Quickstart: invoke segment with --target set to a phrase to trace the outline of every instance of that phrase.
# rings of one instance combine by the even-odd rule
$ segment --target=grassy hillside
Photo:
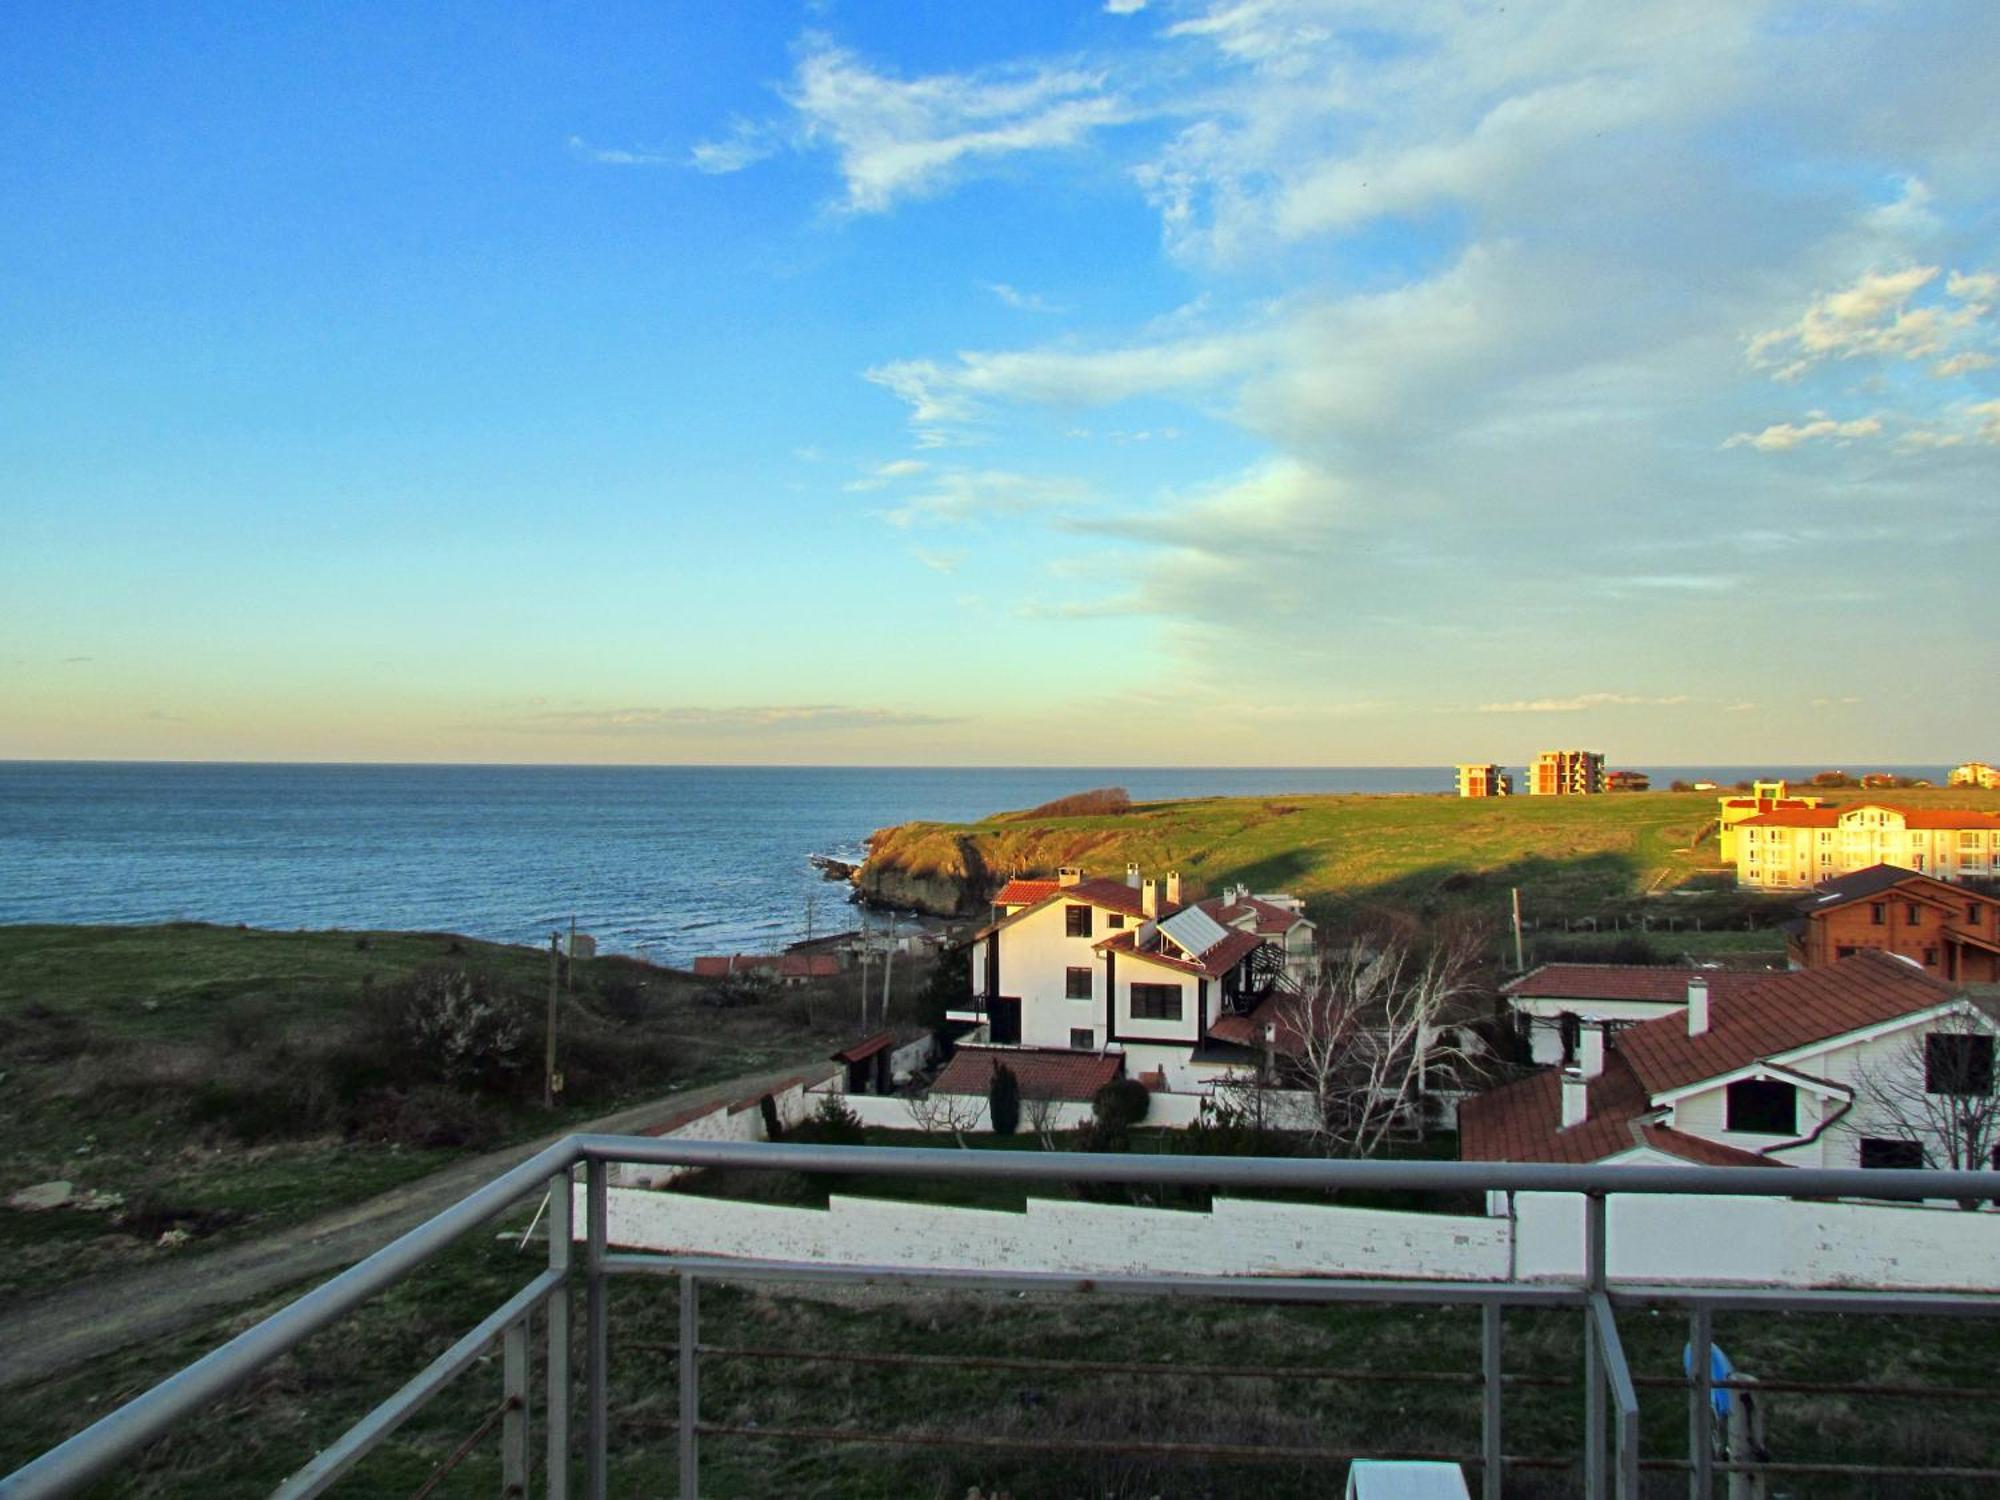
[[[271,1228],[368,1197],[463,1154],[546,1132],[649,1097],[814,1055],[828,1039],[852,1032],[854,1007],[844,986],[812,995],[793,992],[724,1005],[713,985],[618,957],[580,963],[558,1027],[567,1093],[553,1114],[540,1106],[548,953],[438,934],[292,932],[177,924],[147,927],[0,926],[0,1202],[25,1185],[57,1179],[124,1199],[122,1208],[28,1213],[0,1206],[0,1303],[54,1282]],[[485,1019],[467,1025],[477,1044],[462,1057],[448,1038],[420,1036],[421,994],[443,976],[465,976]],[[195,1243],[162,1249],[159,1236],[178,1228]]]
[[[1610,917],[1648,892],[1726,883],[1713,838],[1715,794],[1654,792],[1579,798],[1464,800],[1447,796],[1315,796],[1204,799],[1134,804],[1127,812],[1043,819],[1002,813],[971,824],[910,823],[878,833],[860,881],[870,893],[919,905],[974,910],[1000,881],[1015,874],[1046,874],[1067,863],[1117,877],[1134,860],[1150,875],[1177,868],[1186,879],[1212,891],[1232,881],[1305,895],[1318,914],[1337,915],[1369,904],[1425,911],[1505,902],[1509,886],[1520,886],[1531,913],[1545,923],[1588,916]],[[1955,790],[1888,793],[1881,799],[1912,806],[1968,806],[2000,811],[2000,794]],[[1848,804],[1868,799],[1851,790],[1837,797]]]

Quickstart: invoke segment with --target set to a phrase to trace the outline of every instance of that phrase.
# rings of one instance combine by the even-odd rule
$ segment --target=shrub
[[[328,1127],[323,1109],[309,1093],[302,1097],[300,1080],[282,1073],[237,1079],[211,1078],[199,1084],[188,1098],[187,1116],[193,1124],[219,1129],[247,1144],[313,1135]]]
[[[796,1142],[833,1145],[865,1145],[865,1132],[860,1118],[837,1093],[822,1094],[814,1113],[792,1131],[791,1139]]]
[[[995,1063],[989,1084],[988,1099],[990,1124],[994,1135],[1011,1136],[1018,1131],[1021,1113],[1021,1104],[1019,1082],[1013,1071],[1003,1063]]]
[[[1110,787],[1089,790],[1055,799],[1012,816],[1017,820],[1123,814],[1133,805],[1125,788]]]
[[[1132,1078],[1117,1078],[1098,1088],[1092,1100],[1093,1114],[1098,1122],[1127,1129],[1142,1122],[1149,1112],[1151,1095],[1144,1085]]]
[[[357,1101],[348,1119],[351,1133],[365,1139],[396,1142],[412,1146],[461,1148],[483,1146],[498,1140],[502,1122],[493,1103],[440,1085],[421,1085],[408,1090],[384,1089],[371,1092]]]
[[[487,973],[451,965],[436,965],[419,970],[401,983],[383,988],[364,986],[355,1042],[362,1054],[373,1054],[399,1084],[437,1083],[505,1095],[523,1093],[527,1083],[538,1078],[541,1026],[531,1021],[529,1003],[500,991]]]

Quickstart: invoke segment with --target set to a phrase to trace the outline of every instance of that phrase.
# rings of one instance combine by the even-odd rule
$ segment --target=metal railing
[[[1353,1303],[1478,1306],[1482,1316],[1480,1373],[1402,1372],[1419,1378],[1476,1380],[1481,1390],[1479,1451],[1456,1457],[1480,1469],[1483,1496],[1496,1500],[1509,1468],[1569,1467],[1571,1458],[1505,1454],[1502,1391],[1523,1378],[1503,1374],[1503,1309],[1568,1308],[1582,1315],[1584,1410],[1578,1452],[1587,1497],[1638,1497],[1641,1469],[1685,1471],[1691,1496],[1709,1500],[1716,1475],[1753,1472],[1886,1473],[1919,1471],[1716,1457],[1714,1391],[1750,1382],[1714,1380],[1707,1358],[1695,1358],[1683,1389],[1689,1404],[1686,1459],[1641,1458],[1638,1391],[1664,1382],[1634,1379],[1618,1332],[1618,1309],[1676,1307],[1688,1315],[1690,1349],[1708,1350],[1716,1314],[1746,1311],[2000,1316],[2000,1296],[1984,1292],[1723,1288],[1609,1283],[1606,1198],[1615,1194],[1771,1197],[1775,1183],[1768,1169],[1365,1161],[1015,1152],[714,1142],[579,1135],[548,1148],[0,1481],[0,1500],[66,1496],[101,1478],[316,1332],[357,1309],[475,1228],[546,1190],[549,1263],[488,1316],[278,1487],[276,1495],[298,1500],[323,1493],[499,1341],[502,1398],[450,1462],[499,1428],[504,1494],[530,1494],[530,1330],[539,1317],[544,1341],[542,1495],[567,1500],[574,1480],[572,1295],[583,1290],[582,1495],[604,1500],[610,1473],[608,1278],[623,1275],[670,1276],[679,1282],[677,1465],[682,1500],[699,1495],[701,1438],[749,1435],[750,1430],[701,1420],[701,1357],[800,1358],[807,1352],[702,1344],[699,1288],[705,1282],[831,1283],[1301,1304]],[[1044,1183],[1282,1190],[1392,1189],[1580,1193],[1584,1203],[1583,1275],[1572,1281],[1165,1275],[905,1268],[611,1251],[609,1247],[609,1168],[616,1163]],[[1055,1453],[1142,1452],[1171,1457],[1326,1460],[1371,1456],[1307,1448],[762,1426],[758,1438]],[[1784,1174],[1785,1196],[1960,1199],[2000,1197],[2000,1172],[1793,1169]],[[961,1367],[1018,1368],[1058,1364],[1021,1358],[847,1353],[826,1357],[906,1366],[937,1358]],[[1063,1367],[1187,1374],[1186,1366],[1063,1361]],[[583,1169],[582,1263],[572,1261],[576,1169]],[[1966,1468],[1920,1471],[1942,1478],[1992,1480],[2000,1471]],[[1263,1374],[1370,1378],[1369,1372],[1290,1370]]]

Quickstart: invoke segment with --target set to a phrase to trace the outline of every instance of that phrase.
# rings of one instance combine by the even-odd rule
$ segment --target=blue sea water
[[[503,941],[538,942],[573,917],[606,948],[684,964],[696,954],[766,950],[804,934],[809,900],[820,933],[855,925],[842,886],[825,882],[805,863],[809,852],[857,857],[874,829],[916,818],[959,820],[1036,804],[1087,787],[1121,785],[1137,799],[1225,795],[1449,791],[1450,768],[1105,769],[391,766],[0,762],[0,923],[198,920],[268,927],[438,929]],[[1809,768],[1669,767],[1653,769],[1656,786],[1677,775],[1729,781],[1757,774],[1809,774]],[[1887,768],[1942,779],[1941,767]]]

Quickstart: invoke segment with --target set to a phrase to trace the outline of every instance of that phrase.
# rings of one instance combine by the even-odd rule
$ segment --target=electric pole
[[[545,1107],[553,1109],[558,1088],[557,1067],[557,1051],[558,985],[560,932],[552,930],[549,941],[549,979],[545,1047]]]
[[[1512,911],[1512,926],[1517,974],[1525,971],[1523,947],[1520,892],[1518,887],[1512,887],[1511,891]]]
[[[888,1021],[895,943],[896,913],[892,910],[890,914],[888,934],[889,940],[885,953],[881,1009],[881,1022],[886,1028]]]
[[[861,907],[860,912],[861,973],[860,994],[861,1013],[860,1023],[864,1034],[867,1028],[869,961],[870,954],[868,916],[866,907]]]

